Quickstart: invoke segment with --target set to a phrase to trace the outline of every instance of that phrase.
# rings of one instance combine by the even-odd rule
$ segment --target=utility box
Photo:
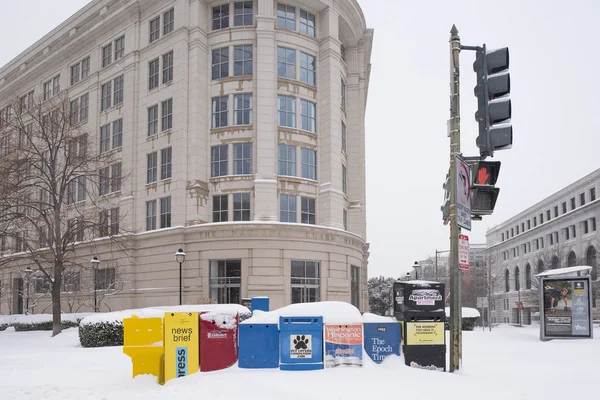
[[[446,367],[445,356],[446,352],[445,331],[445,285],[439,282],[423,281],[408,281],[402,282],[398,281],[393,284],[393,309],[395,318],[402,323],[404,355],[406,365],[416,368],[445,371]]]
[[[267,324],[240,323],[239,328],[239,368],[257,369],[262,368],[279,368],[279,329],[277,323]]]
[[[280,370],[315,370],[324,368],[323,359],[323,317],[287,317],[281,316],[279,321],[280,333]]]

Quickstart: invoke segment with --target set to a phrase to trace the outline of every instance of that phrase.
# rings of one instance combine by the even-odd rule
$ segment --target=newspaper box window
[[[540,324],[540,339],[545,340],[567,338],[593,338],[592,319],[592,313],[591,278],[590,273],[593,267],[587,266],[575,266],[566,268],[557,269],[544,272],[537,275],[539,282],[539,293],[541,317]]]

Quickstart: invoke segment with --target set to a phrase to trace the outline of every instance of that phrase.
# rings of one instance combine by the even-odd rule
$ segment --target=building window
[[[592,231],[596,231],[596,218],[594,218],[596,217],[592,218]]]
[[[123,126],[123,120],[121,119],[117,119],[119,120],[114,121],[112,127],[113,127],[112,140],[112,148],[114,149],[122,147],[122,142],[123,132],[122,134]]]
[[[558,206],[555,206],[554,209],[554,216],[555,218],[559,216],[559,211]]]
[[[229,47],[223,47],[225,48],[216,49],[212,51],[212,78],[213,80],[225,78],[229,76]]]
[[[153,183],[157,181],[158,165],[158,154],[157,152],[153,152],[149,154],[147,154],[147,184]]]
[[[227,28],[229,27],[229,4],[226,4],[218,6],[212,8],[212,29],[215,30]]]
[[[72,204],[76,202],[85,201],[86,197],[86,181],[85,177],[81,176],[71,180],[68,184],[68,192],[67,203]]]
[[[571,205],[571,210],[574,210],[576,207],[576,202],[575,197],[574,197],[570,199]]]
[[[581,193],[580,196],[580,206],[586,205],[585,204],[585,193]]]
[[[213,222],[228,222],[228,195],[218,195],[213,197]]]
[[[148,136],[152,136],[157,134],[158,132],[158,105],[155,105],[148,108]]]
[[[303,148],[301,150],[301,161],[302,177],[306,179],[317,180],[316,165],[316,150],[312,150]]]
[[[114,79],[114,104],[115,106],[123,103],[124,83],[124,76],[122,75]]]
[[[240,45],[238,46],[234,46],[234,76],[252,76],[253,52],[253,45]]]
[[[221,96],[212,98],[212,128],[216,128],[225,127],[228,125],[228,96]]]
[[[572,232],[572,237],[575,238],[576,238],[576,226],[574,225],[571,226]]]
[[[360,268],[356,266],[351,266],[351,304],[360,309]]]
[[[49,99],[57,95],[60,91],[60,75],[59,75],[57,76],[56,76],[50,80],[44,83],[44,101]]]
[[[99,195],[106,195],[106,194],[120,191],[121,189],[122,172],[121,163],[117,163],[107,167],[100,169],[99,178]]]
[[[112,82],[107,82],[101,86],[101,111],[105,111],[111,107],[112,97]]]
[[[110,150],[111,148],[111,124],[106,124],[106,125],[100,127],[100,152],[102,153]]]
[[[31,91],[25,95],[21,97],[20,104],[20,108],[22,111],[25,110],[30,110],[33,108],[34,102],[34,91]]]
[[[590,201],[595,201],[596,199],[596,190],[595,188],[591,188],[590,190],[589,188],[590,197]]]
[[[519,235],[519,227],[517,224],[516,229],[516,234]]]
[[[252,143],[235,143],[233,146],[233,159],[234,175],[248,175],[252,174]]]
[[[551,211],[549,210],[548,209],[546,213],[547,219],[547,221],[550,221],[551,219]]]
[[[307,35],[312,37],[316,37],[316,24],[315,15],[312,14],[306,11],[301,9],[300,12],[300,32]]]
[[[278,95],[278,106],[279,126],[292,128],[296,128],[296,101],[295,97],[290,96]]]
[[[533,224],[535,228],[537,225],[537,217],[533,217]]]
[[[297,199],[295,195],[290,195],[280,194],[280,222],[284,222],[297,223]]]
[[[159,81],[159,59],[157,58],[149,62],[149,83],[148,87],[150,91],[151,90],[157,87],[158,87]]]
[[[544,215],[545,214],[541,213],[539,215],[540,224],[543,224],[544,222]]]
[[[529,220],[527,220],[527,229],[530,230],[531,228],[531,221]]]
[[[162,79],[163,84],[170,82],[173,80],[173,51],[170,51],[162,56],[163,66],[162,75],[163,73],[163,81]]]
[[[341,83],[341,107],[344,112],[346,109],[346,84],[344,80],[342,78]]]
[[[296,147],[282,144],[278,144],[278,171],[279,175],[288,176],[296,176]]]
[[[241,298],[241,260],[210,260],[210,298],[220,304],[240,304]]]
[[[290,79],[296,79],[296,51],[292,49],[282,47],[278,47],[278,77]]]
[[[316,220],[315,199],[313,198],[301,197],[301,223],[306,224],[316,224]]]
[[[112,43],[109,43],[109,44],[103,47],[102,50],[102,68],[106,67],[112,63]]]
[[[159,39],[160,35],[160,16],[157,17],[150,21],[149,26],[149,42],[151,43]]]
[[[300,52],[300,81],[308,84],[314,86],[316,85],[316,59],[314,56],[307,54],[303,52]]]
[[[171,197],[160,198],[160,203],[161,207],[160,212],[160,228],[166,228],[171,227]]]
[[[99,217],[99,236],[103,237],[111,235],[117,235],[119,232],[119,208],[112,208],[112,209],[100,212]]]
[[[312,102],[305,100],[301,99],[301,126],[302,130],[308,131],[316,134],[316,104]]]
[[[587,220],[583,221],[583,226],[584,234],[588,234],[589,232],[589,225]]]
[[[301,303],[316,302],[320,301],[320,266],[318,261],[307,261],[291,260],[291,275],[292,303]]]
[[[296,11],[295,7],[283,4],[278,4],[277,9],[277,27],[281,29],[295,30],[295,11]]]
[[[115,46],[114,59],[115,61],[119,59],[123,58],[124,54],[125,46],[125,36],[123,36],[115,40]]]
[[[250,221],[250,193],[234,193],[233,198],[233,221]]]
[[[501,233],[501,241],[502,241],[506,240],[504,238],[504,233]]]
[[[161,127],[163,132],[172,129],[172,122],[173,106],[173,102],[172,98],[162,102],[161,105],[162,118],[161,119]]]
[[[116,281],[115,276],[115,268],[105,268],[103,269],[95,269],[95,290],[105,290],[114,289]]]
[[[342,124],[342,150],[343,152],[347,152],[347,128],[345,123],[343,121]]]
[[[348,231],[348,212],[345,208],[343,211],[343,222],[344,230]]]
[[[148,231],[157,229],[156,228],[156,200],[151,200],[153,201],[147,201],[146,204],[146,230]]]
[[[161,150],[161,180],[170,179],[172,176],[172,146]]]
[[[342,185],[343,193],[347,195],[348,191],[347,190],[347,169],[345,165],[342,165]]]
[[[87,121],[89,112],[89,94],[87,93],[82,96],[70,102],[70,120],[71,124],[75,125],[81,122]]]
[[[234,4],[234,26],[246,26],[253,25],[253,5],[252,1],[239,1]]]
[[[215,177],[224,176],[228,175],[228,145],[220,145],[211,147],[211,177]]]
[[[234,95],[234,125],[252,125],[252,93],[245,93],[243,94],[238,94]]]
[[[86,78],[89,76],[89,66],[90,58],[88,57],[83,60],[72,66],[71,67],[71,77],[70,81],[71,85],[73,85]]]
[[[170,33],[174,30],[174,8],[171,8],[171,9],[163,13],[163,35],[166,35]]]
[[[74,271],[68,270],[63,272],[62,292],[71,293],[80,291],[80,281],[81,279],[79,271]]]
[[[505,272],[505,290],[506,292],[510,292],[510,273],[508,269]]]

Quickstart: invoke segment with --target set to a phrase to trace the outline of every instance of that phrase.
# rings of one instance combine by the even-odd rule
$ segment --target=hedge
[[[93,347],[122,346],[124,342],[124,330],[122,322],[118,321],[114,321],[110,322],[102,322],[79,325],[79,336],[82,347],[90,348]]]
[[[3,331],[7,329],[7,328],[11,325],[7,323],[4,323],[0,324],[0,331]]]
[[[17,332],[34,331],[51,331],[53,328],[53,321],[45,321],[43,322],[23,323],[15,322],[11,324]],[[79,318],[75,321],[71,321],[67,320],[61,322],[61,327],[63,330],[69,328],[77,327],[81,319]]]
[[[473,331],[475,326],[475,324],[478,319],[479,318],[472,318],[474,317],[468,318],[463,317],[462,320],[462,330],[465,331]]]

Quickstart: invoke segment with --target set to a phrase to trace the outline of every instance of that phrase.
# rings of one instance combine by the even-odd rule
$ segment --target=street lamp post
[[[26,288],[26,303],[25,314],[28,314],[29,310],[29,306],[30,288],[29,289],[30,283],[30,277],[33,272],[33,270],[29,266],[24,270],[26,277],[26,284],[25,282]]]
[[[185,260],[185,258],[186,254],[182,251],[184,250],[180,248],[175,254],[176,261],[179,263],[179,305],[182,305],[182,265]]]
[[[100,261],[97,256],[94,256],[90,263],[91,264],[94,275],[94,312],[96,313],[98,312],[97,299],[97,270],[100,263]]]
[[[415,280],[418,280],[418,269],[421,267],[419,263],[417,262],[419,261],[415,261],[412,267],[415,269]]]

